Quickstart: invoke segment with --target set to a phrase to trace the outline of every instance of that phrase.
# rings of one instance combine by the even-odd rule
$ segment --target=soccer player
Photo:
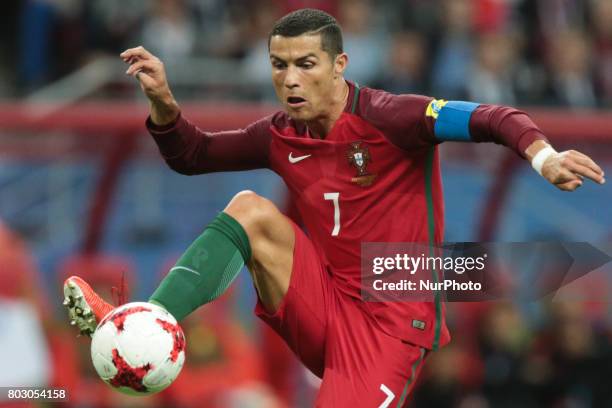
[[[395,95],[354,84],[343,77],[349,59],[343,51],[341,29],[333,17],[319,10],[303,9],[288,14],[276,22],[269,37],[269,54],[273,84],[283,110],[239,130],[213,133],[199,130],[182,113],[170,90],[162,62],[142,47],[125,50],[120,56],[129,66],[127,74],[135,76],[150,102],[150,116],[145,123],[170,168],[188,176],[210,172],[268,168],[281,175],[295,200],[308,235],[281,213],[272,202],[250,191],[239,192],[190,246],[149,299],[170,311],[178,320],[222,294],[246,263],[259,298],[254,312],[281,336],[306,367],[323,380],[315,405],[326,407],[402,407],[427,354],[449,342],[450,337],[444,321],[444,306],[438,302],[364,302],[360,297],[360,242],[404,242],[441,243],[443,239],[443,201],[437,145],[444,141],[487,142],[501,143],[529,161],[544,178],[561,190],[574,191],[587,179],[604,184],[604,172],[588,156],[574,151],[557,153],[527,115],[512,108],[465,102],[437,100],[419,95]],[[100,319],[113,308],[79,278],[73,276],[66,281],[64,291],[71,319],[85,333],[91,333]]]

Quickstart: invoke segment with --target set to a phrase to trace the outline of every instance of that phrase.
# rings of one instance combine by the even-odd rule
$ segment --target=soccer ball
[[[161,307],[154,304],[142,302],[134,302],[120,306],[108,314],[98,325],[92,337],[91,354],[93,364],[98,374],[107,384],[121,392],[131,395],[149,395],[163,390],[173,382],[182,369],[185,358],[185,338],[182,330],[172,315]]]

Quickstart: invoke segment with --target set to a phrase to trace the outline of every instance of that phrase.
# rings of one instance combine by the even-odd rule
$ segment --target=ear
[[[342,76],[348,64],[348,55],[345,53],[340,53],[342,54],[338,54],[335,58],[334,65],[334,75],[335,77]]]

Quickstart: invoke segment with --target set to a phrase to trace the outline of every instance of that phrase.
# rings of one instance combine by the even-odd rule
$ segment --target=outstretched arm
[[[138,79],[142,90],[149,100],[150,115],[146,123],[148,131],[153,137],[169,167],[182,174],[190,175],[211,172],[244,170],[268,167],[268,152],[270,141],[270,118],[265,118],[243,129],[221,132],[206,132],[199,129],[182,116],[180,108],[170,89],[162,61],[141,46],[127,50],[119,55],[130,66],[125,73]]]
[[[536,171],[552,184],[563,191],[573,191],[582,185],[584,177],[600,184],[605,182],[603,170],[589,157],[582,153],[572,150],[561,152],[556,152],[537,126],[525,113],[513,108],[493,105],[477,105],[473,104],[473,111],[469,117],[469,140],[477,142],[493,142],[502,144],[514,149],[519,154],[530,162]],[[435,123],[434,128],[439,131],[441,123]],[[448,102],[450,106],[451,110],[453,102]],[[442,120],[449,120],[447,116]],[[436,136],[441,138],[445,135]]]
[[[408,150],[427,147],[446,141],[479,142],[491,142],[504,145],[512,149],[523,158],[530,161],[538,173],[558,188],[565,191],[572,191],[582,185],[584,177],[601,184],[605,182],[603,171],[590,157],[573,150],[558,153],[554,150],[542,132],[526,113],[510,107],[455,101],[436,100],[428,97],[416,95],[395,95],[380,91],[367,89],[358,113],[366,117],[378,127],[384,130],[390,141],[399,147]]]

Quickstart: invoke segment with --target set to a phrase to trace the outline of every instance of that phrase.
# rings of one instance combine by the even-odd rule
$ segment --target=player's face
[[[270,41],[270,60],[272,67],[272,80],[278,98],[285,108],[289,116],[296,120],[307,121],[315,120],[321,117],[325,117],[331,101],[337,88],[334,84],[343,73],[345,60],[343,56],[339,56],[334,59],[325,51],[321,47],[321,35],[306,34],[294,37],[273,36]]]

